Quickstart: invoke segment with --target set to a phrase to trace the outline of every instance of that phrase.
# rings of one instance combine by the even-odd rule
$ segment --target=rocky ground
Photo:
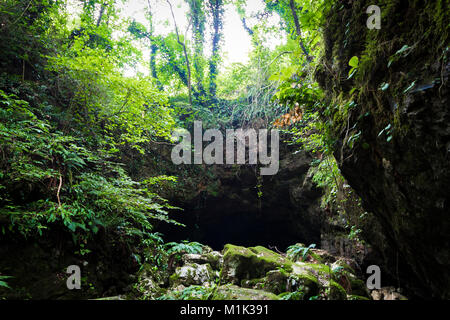
[[[171,269],[164,273],[150,265],[144,265],[138,274],[137,281],[130,293],[125,295],[105,299],[129,299],[160,300],[164,299],[199,300],[368,300],[372,299],[381,300],[392,300],[407,299],[392,288],[384,288],[370,292],[361,278],[361,273],[356,263],[350,259],[331,255],[326,251],[319,249],[311,249],[298,257],[288,256],[282,253],[278,253],[261,246],[253,247],[244,247],[227,244],[221,252],[215,251],[204,245],[202,254],[185,254],[178,257]]]

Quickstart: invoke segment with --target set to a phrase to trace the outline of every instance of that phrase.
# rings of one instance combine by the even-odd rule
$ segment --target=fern
[[[169,255],[172,254],[186,253],[191,254],[201,254],[203,251],[203,245],[197,242],[189,242],[186,240],[184,240],[180,243],[174,242],[170,242],[166,244],[167,252]]]
[[[4,281],[2,280],[8,279],[13,277],[9,276],[4,276],[0,275],[0,287],[3,287],[11,289],[9,285]]]
[[[312,244],[307,247],[305,247],[299,244],[294,244],[296,245],[289,246],[287,252],[288,257],[294,260],[298,260],[301,256],[302,257],[302,261],[305,261],[309,253],[310,249],[315,248],[317,244]]]

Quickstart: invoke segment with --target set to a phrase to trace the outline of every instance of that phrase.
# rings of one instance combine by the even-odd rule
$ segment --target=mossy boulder
[[[347,272],[352,274],[356,274],[356,272],[357,266],[355,262],[350,259],[344,258],[340,258],[335,261],[335,262],[331,264],[331,268],[334,269],[335,269],[339,267],[343,269]]]
[[[161,274],[156,267],[149,264],[143,264],[140,270],[137,275],[137,280],[134,286],[132,291],[127,295],[127,299],[134,299],[137,297],[142,297],[146,299],[153,299],[163,294],[166,290],[160,287],[163,283],[162,275]]]
[[[333,300],[344,300],[348,298],[369,297],[363,281],[357,278],[352,268],[340,258],[330,256],[324,251],[318,253],[322,261],[330,261],[321,264],[317,258],[309,262],[294,262],[282,255],[261,246],[249,248],[227,244],[222,253],[214,251],[202,254],[185,254],[182,260],[185,264],[176,268],[175,273],[170,276],[168,294],[174,299],[223,299],[227,300],[238,299],[252,300],[257,299],[272,299],[305,300],[314,297]],[[214,286],[220,278],[219,288]],[[195,297],[188,295],[191,291],[195,293]]]
[[[253,279],[248,280],[248,279],[241,280],[241,282],[240,286],[244,288],[248,288],[252,289],[263,290],[265,287],[267,278],[265,277],[261,278]]]
[[[208,264],[215,270],[220,270],[221,266],[223,262],[223,256],[220,252],[208,250],[202,254],[185,254],[182,256],[182,260],[183,264],[188,264],[192,263],[199,264]],[[208,248],[210,247],[205,247]]]
[[[319,282],[313,275],[306,273],[290,273],[282,269],[277,270],[273,270],[266,272],[266,277],[248,280],[241,280],[241,286],[243,287],[267,291],[278,295],[284,292],[290,292],[301,291],[304,296],[309,297],[318,294],[320,286]]]
[[[194,254],[190,253],[192,254],[184,254],[182,257],[183,264],[195,263],[198,264],[204,264],[208,263],[206,256],[199,254]]]
[[[216,251],[212,251],[203,255],[206,259],[207,261],[214,270],[220,270],[223,263],[223,256],[220,252]]]
[[[310,249],[309,255],[316,261],[320,263],[332,263],[336,261],[336,258],[327,251],[326,250],[318,249]]]
[[[221,276],[223,281],[238,284],[244,279],[252,279],[264,277],[268,271],[273,270],[282,269],[288,272],[292,272],[292,261],[266,248],[260,246],[248,248],[227,244],[223,251],[224,257],[223,255],[224,262]]]
[[[285,271],[281,269],[282,270],[272,270],[268,272],[267,272],[265,280],[265,285],[263,289],[269,292],[271,292],[275,294],[279,294],[286,291],[287,290],[289,274]]]
[[[296,262],[293,266],[293,273],[297,274],[308,275],[313,277],[317,279],[324,278],[330,278],[331,270],[330,266],[324,264],[316,263]]]
[[[211,286],[207,283],[205,286],[193,285],[186,287],[182,285],[167,291],[164,295],[159,298],[159,300],[209,300],[214,290],[214,286]]]
[[[189,263],[176,269],[175,273],[171,275],[169,279],[170,287],[178,287],[181,285],[187,287],[193,285],[203,285],[215,283],[214,282],[216,278],[216,273],[214,272],[209,264],[203,264]]]
[[[279,300],[278,296],[272,293],[266,291],[244,288],[228,284],[230,285],[224,285],[217,288],[212,297],[212,300]]]
[[[308,297],[314,296],[318,294],[321,286],[317,278],[311,274],[306,272],[301,273],[295,273],[291,274],[288,280],[287,287],[287,291],[292,292],[299,291],[303,293],[305,298],[310,298]]]
[[[331,300],[347,300],[347,293],[345,289],[339,284],[335,281],[334,280],[330,280],[328,286],[327,291],[326,289],[328,299]]]

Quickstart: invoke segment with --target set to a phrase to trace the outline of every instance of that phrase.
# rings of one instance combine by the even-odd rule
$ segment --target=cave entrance
[[[288,246],[299,242],[307,244],[314,243],[320,246],[320,230],[311,226],[304,225],[300,225],[300,221],[296,221],[289,211],[282,208],[274,208],[271,210],[266,209],[260,212],[245,212],[235,211],[224,214],[220,210],[214,211],[214,207],[207,210],[203,210],[185,209],[183,213],[176,216],[176,220],[186,225],[185,227],[169,225],[160,226],[158,231],[164,234],[165,241],[178,241],[186,240],[199,242],[209,246],[215,250],[222,250],[225,244],[229,243],[248,247],[260,245],[281,251],[285,251]]]
[[[314,242],[319,248],[322,223],[320,203],[322,192],[311,180],[308,174],[313,157],[307,152],[297,152],[298,146],[282,143],[280,147],[279,171],[276,175],[260,176],[256,166],[244,165],[235,167],[218,165],[204,168],[198,167],[198,172],[187,179],[191,190],[173,196],[169,201],[172,205],[183,208],[183,212],[178,210],[170,213],[171,218],[187,226],[183,227],[161,224],[157,230],[164,234],[165,241],[177,241],[186,240],[199,242],[208,245],[216,250],[221,250],[226,243],[245,246],[255,246],[259,245],[284,251],[288,246],[300,242],[308,245]]]

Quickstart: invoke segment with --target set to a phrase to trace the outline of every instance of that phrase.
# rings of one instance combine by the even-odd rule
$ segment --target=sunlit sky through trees
[[[252,48],[252,43],[249,35],[244,28],[235,7],[232,3],[227,3],[225,7],[223,38],[221,54],[223,58],[223,63],[221,69],[225,68],[236,62],[244,63],[248,62],[248,56]],[[153,25],[154,23],[155,34],[165,35],[175,30],[169,6],[165,0],[149,0],[154,16]],[[121,10],[122,17],[131,19],[141,23],[147,27],[148,21],[146,17],[148,6],[148,0],[123,0],[118,2],[118,6]],[[177,0],[171,0],[174,11],[176,22],[181,33],[191,38],[191,30],[187,31],[188,22],[187,14],[188,8],[185,1]],[[264,0],[247,0],[245,8],[247,16],[251,16],[259,12],[263,12],[265,8]],[[265,45],[273,49],[277,45],[281,44],[284,40],[286,35],[280,30],[271,34],[267,34]],[[68,0],[69,7],[71,12],[78,12],[81,10],[82,2],[78,0]],[[278,29],[280,20],[277,15],[273,15],[266,21],[268,26],[276,27]],[[208,21],[205,36],[207,43],[210,43],[211,27],[210,21]],[[247,17],[247,24],[252,25],[260,22],[256,17],[249,19]],[[145,46],[139,46],[145,57],[149,54],[149,48]],[[142,67],[138,70],[146,74],[148,73],[147,68]],[[205,53],[209,55],[211,48],[205,45]],[[136,70],[127,70],[127,74],[132,74]]]

